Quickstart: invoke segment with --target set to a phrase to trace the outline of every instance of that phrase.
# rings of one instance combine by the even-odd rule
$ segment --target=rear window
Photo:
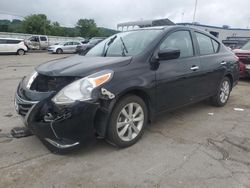
[[[21,42],[21,40],[7,40],[7,44],[17,44]]]

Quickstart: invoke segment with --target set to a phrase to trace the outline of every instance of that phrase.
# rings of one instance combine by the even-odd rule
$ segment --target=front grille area
[[[34,105],[32,104],[19,104],[19,114],[23,116],[27,116],[26,115],[31,107]]]
[[[18,113],[19,115],[20,113],[20,115],[25,117],[28,112],[33,105],[37,103],[37,101],[28,101],[24,100],[17,95],[19,94],[16,94],[15,101],[15,106]]]
[[[250,58],[248,59],[241,59],[240,57],[240,61],[245,64],[250,64]]]
[[[236,53],[236,54],[239,58],[242,63],[246,64],[250,64],[250,54],[240,53]]]
[[[57,91],[61,89],[65,86],[69,84],[78,78],[74,77],[57,77],[47,76],[39,74],[33,82],[30,89],[33,90],[40,92]]]

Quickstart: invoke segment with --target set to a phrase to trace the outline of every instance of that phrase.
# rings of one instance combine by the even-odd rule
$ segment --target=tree
[[[92,19],[79,19],[77,23],[76,28],[78,31],[80,36],[83,37],[90,37],[99,36],[100,34],[100,32],[96,25],[95,21]]]
[[[22,27],[24,32],[32,34],[45,34],[45,35],[49,33],[50,31],[50,21],[48,20],[46,15],[42,14],[32,14],[34,15],[27,16],[22,23]]]
[[[117,31],[105,28],[98,28],[94,20],[92,19],[79,19],[75,27],[64,27],[60,26],[59,22],[52,22],[48,20],[46,15],[42,14],[33,14],[35,15],[30,15],[26,17],[23,21],[16,19],[11,20],[13,21],[7,20],[0,20],[0,32],[14,32],[21,33],[38,34],[42,34],[58,36],[76,37],[80,37],[78,36],[89,38],[98,36],[107,37],[112,35],[113,34],[117,33]]]
[[[48,34],[56,36],[64,36],[65,32],[64,33],[64,28],[60,26],[61,25],[57,22],[53,22],[50,27],[50,32]]]

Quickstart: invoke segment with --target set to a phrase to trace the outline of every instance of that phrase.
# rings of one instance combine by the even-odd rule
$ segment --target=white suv
[[[24,43],[23,39],[18,39],[4,38],[0,38],[0,53],[14,53],[20,55],[24,55],[27,51],[28,50]]]

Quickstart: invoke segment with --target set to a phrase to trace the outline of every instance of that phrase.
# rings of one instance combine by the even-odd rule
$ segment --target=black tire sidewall
[[[130,146],[134,144],[139,140],[142,135],[148,121],[148,110],[146,105],[144,101],[139,97],[135,95],[128,95],[119,100],[115,106],[110,117],[110,120],[108,126],[107,138],[110,143],[118,147],[122,148]],[[117,122],[117,119],[120,112],[127,104],[131,103],[132,102],[137,103],[142,107],[144,114],[144,122],[141,130],[139,134],[133,140],[129,141],[125,141],[121,140],[118,134],[116,126]]]

